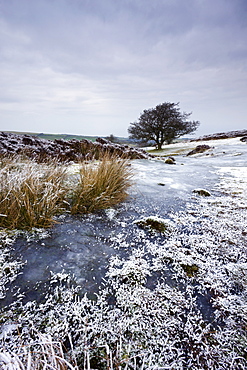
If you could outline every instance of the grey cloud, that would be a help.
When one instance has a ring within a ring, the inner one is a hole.
[[[246,32],[236,23],[239,15],[235,10],[231,2],[219,0],[210,5],[208,1],[162,1],[158,0],[150,1],[117,1],[108,0],[103,2],[98,0],[85,1],[59,2],[55,1],[51,2],[36,0],[23,16],[13,14],[14,22],[17,17],[20,25],[30,36],[32,40],[32,48],[38,50],[55,65],[59,68],[83,73],[85,68],[94,73],[101,70],[105,73],[111,73],[118,69],[125,70],[120,60],[125,58],[127,70],[132,59],[147,59],[158,48],[160,54],[155,57],[168,57],[172,58],[173,54],[194,67],[194,60],[203,64],[218,62],[225,63],[228,59],[244,52],[244,44],[241,40],[245,40]],[[238,42],[239,46],[235,45],[235,37],[238,33]],[[20,9],[16,8],[15,13],[19,13]]]

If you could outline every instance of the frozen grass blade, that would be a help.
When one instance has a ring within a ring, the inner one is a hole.
[[[52,340],[50,335],[39,334],[40,341],[29,346],[28,345],[19,347],[18,353],[11,353],[4,351],[0,353],[0,361],[1,369],[6,370],[38,370],[42,369],[63,370],[78,370],[77,364],[74,366],[65,359],[62,348],[61,343]]]

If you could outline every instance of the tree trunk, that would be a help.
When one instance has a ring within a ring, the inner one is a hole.
[[[162,143],[158,142],[157,145],[157,149],[160,150],[162,149]]]

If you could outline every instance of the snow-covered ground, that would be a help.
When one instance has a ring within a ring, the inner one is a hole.
[[[240,138],[229,138],[225,139],[212,140],[194,141],[186,140],[188,141],[182,141],[175,143],[164,145],[160,151],[156,150],[155,147],[149,147],[143,148],[148,151],[149,151],[158,156],[161,155],[181,155],[185,154],[186,155],[189,151],[193,149],[198,145],[207,145],[216,150],[219,151],[223,148],[226,149],[230,149],[230,147],[235,146],[239,146],[247,144],[245,143],[240,141]],[[154,151],[156,152],[151,152]]]
[[[66,342],[66,337],[70,335],[77,354],[81,352],[94,359],[98,356],[95,350],[108,345],[108,351],[126,368],[159,369],[246,369],[247,319],[247,144],[235,138],[205,142],[213,148],[204,153],[186,157],[187,152],[200,143],[173,144],[169,146],[169,155],[177,152],[175,165],[169,165],[160,160],[135,160],[131,163],[134,173],[134,182],[128,201],[115,208],[89,215],[75,217],[61,216],[57,225],[46,233],[19,237],[11,244],[9,236],[2,237],[2,248],[8,250],[9,264],[18,261],[11,279],[2,280],[2,302],[3,322],[2,349],[8,342],[13,352],[18,344],[13,323],[28,332],[28,322],[39,331],[44,330],[54,337]],[[139,227],[136,221],[151,218],[166,224],[166,232]],[[75,299],[76,292],[54,282],[67,281],[68,274],[80,287],[79,296],[86,294],[90,298]],[[207,191],[211,195],[205,197],[195,193],[196,189]],[[16,316],[12,314],[13,308],[18,308]],[[12,312],[7,305],[13,301]],[[30,303],[36,299],[39,303]]]

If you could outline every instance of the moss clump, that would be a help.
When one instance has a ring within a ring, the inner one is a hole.
[[[187,275],[188,277],[192,277],[196,275],[198,272],[199,271],[199,267],[198,266],[194,264],[190,265],[185,264],[181,264],[181,266]]]
[[[204,189],[197,189],[193,190],[193,193],[195,193],[201,196],[208,197],[206,196],[211,196],[210,192]]]
[[[150,231],[154,231],[158,232],[163,233],[171,231],[171,229],[170,227],[164,220],[157,218],[148,217],[148,218],[143,219],[135,221],[135,222],[140,228],[149,230]]]

